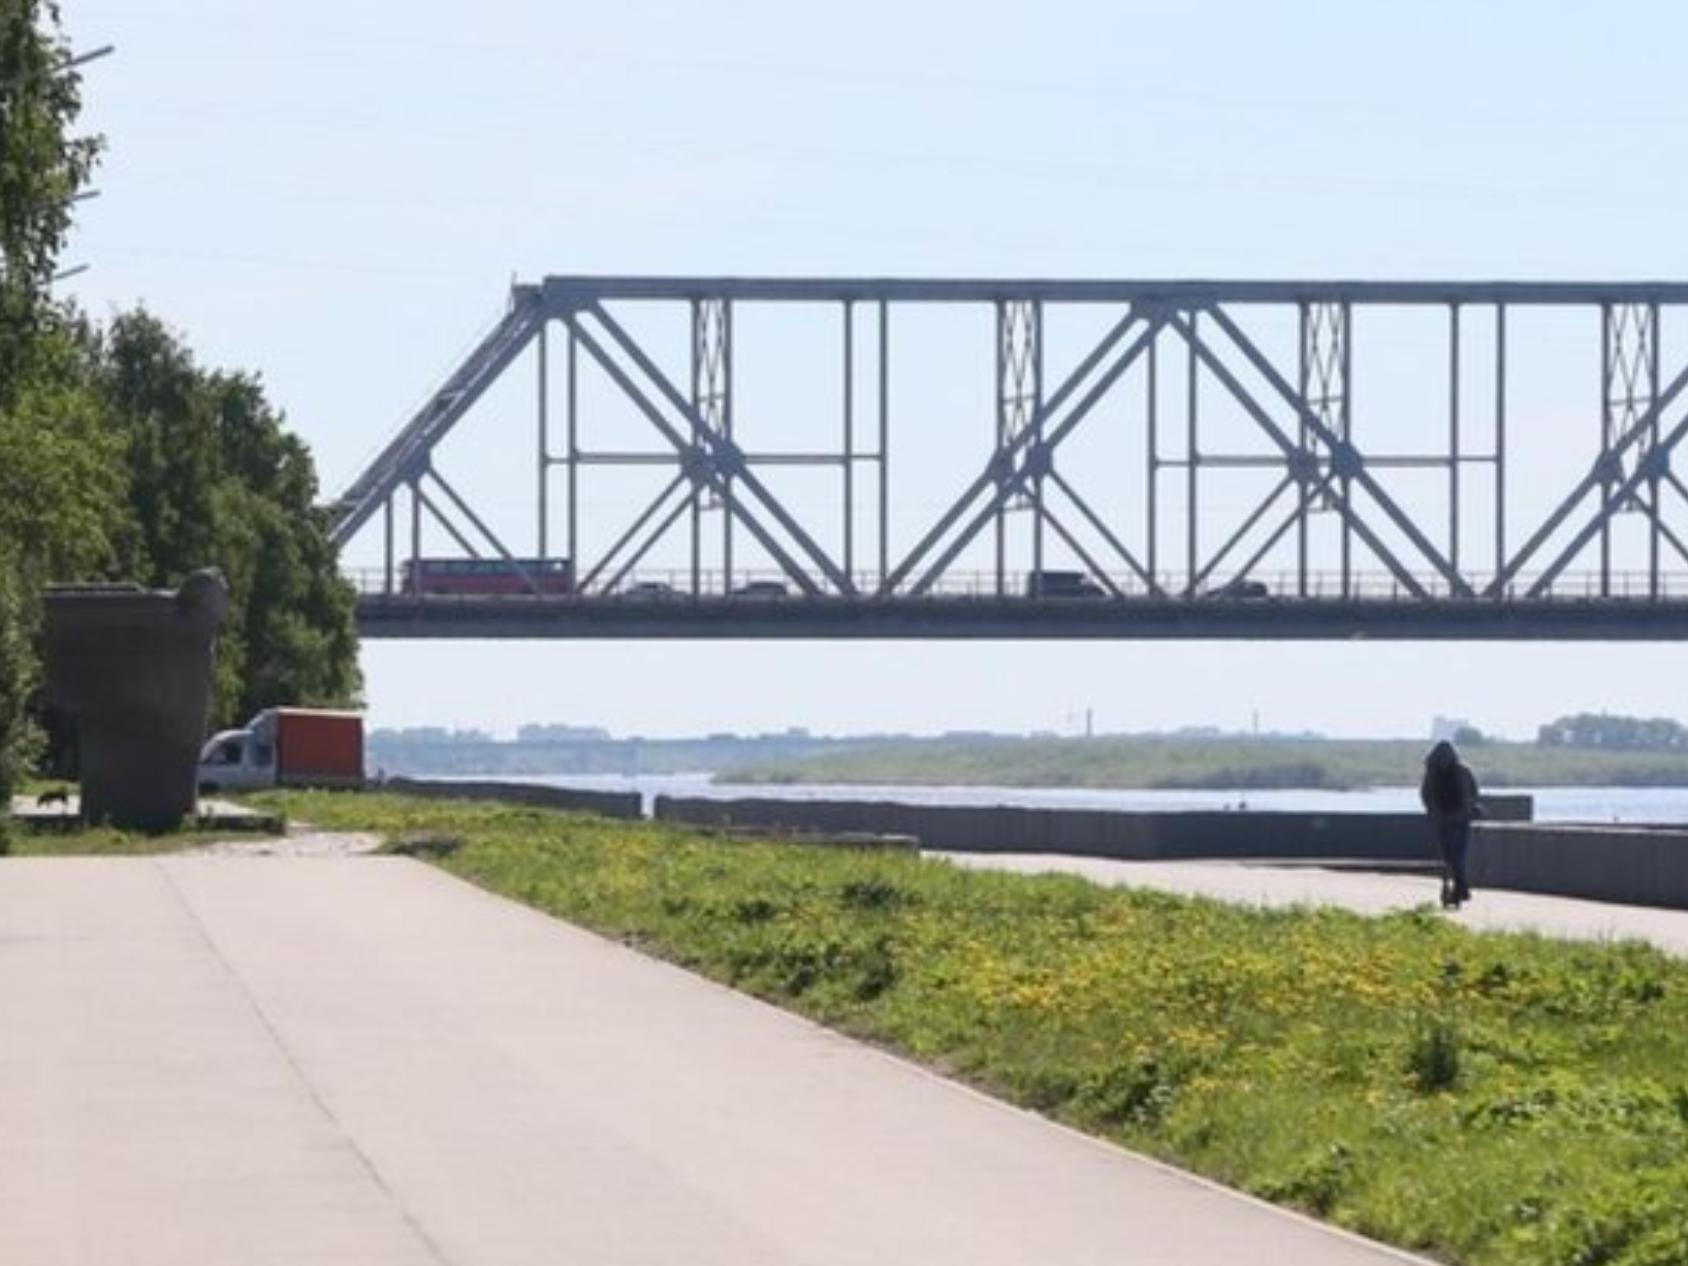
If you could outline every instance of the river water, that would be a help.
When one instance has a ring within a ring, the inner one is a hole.
[[[1213,791],[878,785],[740,785],[713,782],[709,774],[649,775],[570,775],[517,778],[492,774],[495,779],[596,790],[639,791],[645,798],[647,811],[655,795],[720,798],[859,799],[919,804],[1008,806],[1136,811],[1420,812],[1416,787],[1395,787],[1350,791]],[[1573,822],[1688,823],[1688,788],[1507,787],[1503,793],[1533,795],[1536,820]]]

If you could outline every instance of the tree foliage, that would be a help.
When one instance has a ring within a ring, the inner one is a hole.
[[[1537,741],[1541,746],[1631,751],[1688,751],[1688,728],[1670,718],[1642,718],[1620,715],[1583,713],[1563,716],[1539,728]]]
[[[213,716],[218,723],[236,722],[273,703],[347,703],[358,694],[353,591],[338,574],[323,512],[316,508],[317,484],[309,451],[288,432],[254,376],[202,370],[180,339],[153,315],[138,311],[119,316],[95,349],[96,375],[108,424],[122,446],[132,519],[120,551],[120,572],[151,586],[173,586],[198,567],[218,565],[229,584],[232,608],[220,644]]]
[[[71,129],[80,109],[80,79],[73,69],[65,68],[71,54],[58,26],[58,8],[54,0],[0,0],[0,408],[7,404],[29,364],[37,344],[34,336],[53,314],[46,297],[72,217],[73,199],[89,177],[101,145],[97,138],[72,136]]]
[[[35,746],[27,705],[39,677],[33,644],[42,587],[47,582],[119,579],[172,588],[198,567],[219,566],[231,586],[231,615],[219,648],[213,718],[228,723],[274,702],[346,703],[358,693],[353,593],[338,575],[309,452],[285,427],[255,376],[202,369],[177,334],[145,310],[125,313],[100,330],[49,294],[77,194],[91,173],[101,142],[72,134],[81,98],[54,0],[0,0],[0,805]]]
[[[74,439],[88,419],[79,402],[50,386],[49,364],[57,342],[58,313],[46,299],[71,217],[72,199],[87,178],[98,151],[98,141],[70,135],[80,106],[78,77],[64,66],[69,56],[53,0],[0,0],[0,805],[4,802],[33,742],[25,707],[37,675],[31,647],[40,577],[84,549],[88,499],[73,492],[64,503],[53,499],[85,464]],[[97,451],[86,460],[99,466]]]

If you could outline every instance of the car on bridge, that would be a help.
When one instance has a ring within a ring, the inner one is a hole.
[[[479,596],[538,594],[568,594],[574,592],[574,569],[570,559],[502,558],[481,559],[425,558],[405,561],[402,571],[403,592],[409,594]]]
[[[1245,577],[1236,577],[1204,592],[1203,597],[1212,599],[1238,601],[1258,601],[1272,597],[1271,589],[1262,581]]]
[[[731,590],[732,597],[758,599],[781,599],[789,596],[789,590],[784,582],[773,580],[748,581]]]
[[[1032,599],[1092,599],[1106,597],[1105,591],[1084,572],[1067,570],[1035,570],[1027,574],[1025,596]]]

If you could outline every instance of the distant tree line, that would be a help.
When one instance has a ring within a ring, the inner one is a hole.
[[[1688,729],[1678,722],[1667,718],[1641,718],[1621,715],[1583,713],[1561,717],[1538,728],[1537,743],[1542,746],[1587,749],[1675,752],[1688,750]]]
[[[80,106],[79,86],[52,0],[0,0],[0,793],[8,792],[40,747],[30,708],[39,682],[37,637],[43,588],[50,582],[132,580],[153,587],[174,586],[196,567],[217,566],[229,584],[232,608],[218,650],[213,721],[227,723],[275,702],[351,703],[360,691],[352,589],[338,575],[309,450],[288,431],[254,375],[205,369],[163,321],[140,309],[97,324],[50,294],[76,193],[84,187],[100,150],[97,139],[71,135]]]

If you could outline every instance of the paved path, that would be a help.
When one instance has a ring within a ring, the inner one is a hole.
[[[11,859],[0,863],[0,1256],[5,1266],[518,1264],[808,1266],[1234,1263],[1263,1257],[1308,1266],[1371,1266],[1408,1259],[1103,1146],[757,1003],[400,858],[179,857],[166,859]]]
[[[1077,874],[1102,883],[1144,887],[1265,906],[1336,905],[1369,915],[1438,903],[1439,879],[1433,875],[1369,872],[1349,869],[1335,870],[1309,865],[1221,862],[1133,862],[1051,855],[933,854],[961,865],[1031,873],[1054,872]],[[1475,929],[1531,931],[1550,936],[1589,940],[1634,939],[1647,940],[1674,954],[1688,955],[1688,911],[1656,909],[1496,890],[1480,890],[1470,904],[1446,916]]]

